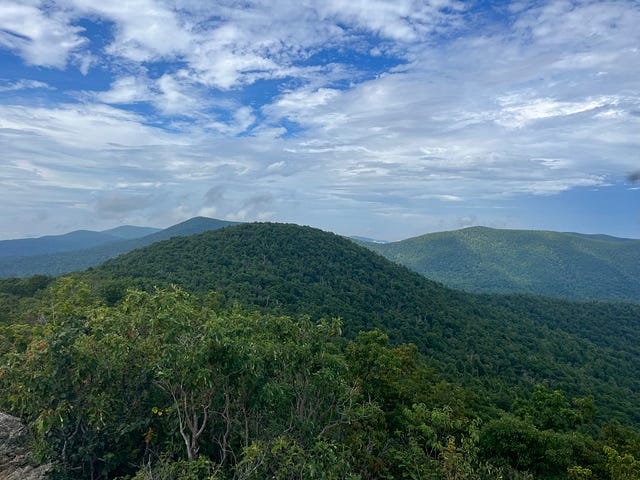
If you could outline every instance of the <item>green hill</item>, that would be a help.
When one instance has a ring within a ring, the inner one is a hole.
[[[163,240],[177,236],[186,236],[235,224],[231,222],[203,217],[196,217],[163,230],[124,226],[102,232],[77,231],[63,236],[8,241],[5,250],[8,254],[3,256],[0,249],[0,278],[15,277],[29,277],[33,275],[45,275],[56,276],[75,271],[83,270],[126,252]]]
[[[640,302],[640,240],[623,239],[602,235],[589,235],[543,231],[501,230],[482,227],[472,227],[456,231],[428,234],[388,244],[360,243],[368,248],[427,277],[453,288],[474,292],[496,293],[515,292],[524,292],[578,300],[616,300]]]
[[[97,290],[104,289],[112,293],[131,285],[146,288],[156,285],[175,284],[195,293],[218,292],[228,305],[235,302],[267,312],[309,315],[313,318],[342,316],[346,335],[353,337],[358,331],[380,327],[396,342],[413,342],[426,357],[430,365],[448,379],[475,390],[478,395],[478,408],[509,407],[515,399],[540,383],[563,390],[573,396],[594,395],[600,421],[619,419],[636,425],[640,424],[640,381],[635,374],[640,366],[640,306],[631,304],[579,303],[522,295],[500,296],[467,294],[449,289],[367,250],[342,237],[307,227],[277,224],[244,224],[233,227],[165,241],[128,253],[80,275],[92,282]]]
[[[54,478],[77,479],[217,478],[221,480],[275,478],[376,479],[380,478],[483,479],[635,479],[640,472],[640,397],[640,304],[577,302],[529,295],[474,294],[451,290],[342,237],[312,228],[278,224],[244,224],[185,237],[176,237],[135,250],[88,270],[58,278],[0,279],[0,409],[23,418],[33,435],[36,459],[55,461]]]

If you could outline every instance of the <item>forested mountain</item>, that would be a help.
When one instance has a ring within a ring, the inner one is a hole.
[[[13,277],[28,277],[34,275],[51,275],[55,276],[97,265],[108,259],[141,247],[176,236],[186,236],[235,224],[236,223],[202,217],[196,217],[163,230],[140,227],[125,226],[101,232],[78,231],[66,235],[27,239],[5,241],[6,245],[0,242],[0,249],[4,248],[5,255],[0,254],[0,278]]]
[[[89,248],[125,239],[137,238],[154,233],[159,229],[139,227],[124,226],[113,229],[99,232],[84,230],[80,230],[61,235],[53,235],[36,238],[31,238],[0,241],[0,258],[38,255],[55,253]]]
[[[509,292],[532,293],[578,300],[618,300],[640,302],[640,240],[625,239],[601,235],[519,230],[502,230],[483,227],[472,227],[461,230],[428,234],[396,242],[382,244],[365,242],[361,244],[427,277],[451,287],[472,292],[501,293]]]
[[[79,273],[58,278],[0,279],[0,408],[23,418],[34,434],[37,459],[57,461],[56,473],[65,479],[314,479],[375,479],[410,478],[439,480],[554,479],[639,480],[640,472],[640,304],[556,301],[538,296],[472,294],[449,289],[337,235],[311,228],[282,224],[244,224],[154,243]]]
[[[127,225],[123,225],[110,229],[100,232],[111,235],[121,239],[131,239],[138,238],[153,234],[161,231],[162,229],[158,228],[148,227],[144,227]]]
[[[640,378],[633,374],[640,366],[640,306],[626,304],[574,303],[524,296],[497,297],[467,294],[446,288],[366,250],[345,238],[308,227],[277,224],[246,224],[222,230],[161,242],[114,259],[83,274],[95,284],[102,284],[112,298],[128,284],[144,287],[174,284],[195,293],[218,292],[228,304],[234,302],[281,314],[307,314],[314,318],[342,317],[345,333],[352,337],[362,330],[381,328],[396,342],[413,342],[445,377],[453,379],[465,378],[466,385],[479,385],[486,381],[498,381],[503,388],[488,393],[496,405],[506,406],[525,388],[537,383],[545,383],[575,395],[594,394],[603,414],[640,424]]]

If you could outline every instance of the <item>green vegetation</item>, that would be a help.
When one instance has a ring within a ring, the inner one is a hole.
[[[48,275],[55,276],[85,269],[135,249],[177,236],[186,236],[235,224],[236,223],[202,217],[196,217],[166,229],[145,235],[141,234],[153,229],[139,229],[132,227],[120,227],[104,232],[74,232],[65,236],[9,241],[5,242],[4,255],[0,251],[0,278],[13,277],[28,277],[34,275]]]
[[[640,379],[628,373],[637,370],[640,306],[630,304],[576,303],[531,296],[513,296],[501,297],[465,294],[448,289],[366,250],[342,237],[307,227],[276,224],[247,224],[185,238],[177,238],[129,253],[88,271],[83,276],[112,303],[130,286],[150,290],[155,286],[177,285],[199,295],[215,290],[225,305],[237,303],[249,308],[280,315],[308,315],[316,319],[338,317],[343,318],[345,335],[353,339],[359,331],[381,328],[396,343],[413,342],[442,375],[474,389],[483,389],[487,381],[495,384],[488,394],[493,404],[505,407],[537,383],[560,389],[573,396],[595,395],[602,418],[616,418],[625,422],[640,423]]]
[[[495,293],[519,292],[561,297],[576,300],[608,300],[640,302],[640,240],[622,239],[608,236],[536,231],[499,230],[482,227],[473,227],[455,231],[429,234],[397,242],[383,244],[358,242],[364,246],[431,279],[453,288],[474,292]]]
[[[639,306],[634,304],[578,303],[525,295],[474,295],[450,290],[336,235],[294,225],[246,224],[187,237],[174,238],[127,254],[85,272],[53,280],[47,277],[0,280],[0,292],[13,300],[0,307],[0,408],[22,417],[32,430],[38,460],[56,460],[59,479],[392,479],[638,479],[640,453]]]

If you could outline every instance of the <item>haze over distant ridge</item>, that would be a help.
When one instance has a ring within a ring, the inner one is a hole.
[[[0,241],[0,277],[24,277],[40,274],[55,276],[74,271],[81,270],[97,265],[108,259],[130,251],[159,241],[178,236],[186,236],[235,224],[231,222],[203,217],[196,217],[162,230],[153,228],[147,229],[143,227],[117,227],[106,232],[112,233],[105,236],[101,233],[80,231],[58,236],[19,240],[7,241],[5,252],[22,251],[22,255],[2,255],[4,244]],[[47,248],[53,253],[40,253]],[[23,253],[31,248],[31,253],[27,255]],[[114,232],[122,237],[112,236]]]

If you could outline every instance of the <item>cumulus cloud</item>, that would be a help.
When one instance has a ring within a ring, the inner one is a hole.
[[[36,0],[32,0],[17,2],[9,0],[0,4],[0,46],[16,52],[23,57],[28,64],[49,67],[64,68],[67,63],[69,55],[84,44],[86,40],[82,36],[82,28],[71,24],[69,16],[62,10],[47,11],[43,2]]]
[[[72,10],[76,16],[86,15],[98,17],[112,22],[114,26],[113,37],[106,47],[106,53],[111,55],[125,58],[134,62],[145,62],[163,59],[171,59],[179,57],[189,47],[190,37],[187,26],[183,25],[176,11],[166,7],[160,2],[152,0],[132,0],[124,2],[111,0],[97,2],[90,0],[65,0],[58,3]]]
[[[210,122],[205,125],[207,129],[212,129],[226,135],[237,135],[246,131],[257,120],[251,108],[247,106],[241,106],[231,113],[230,118],[225,121],[219,120]]]

